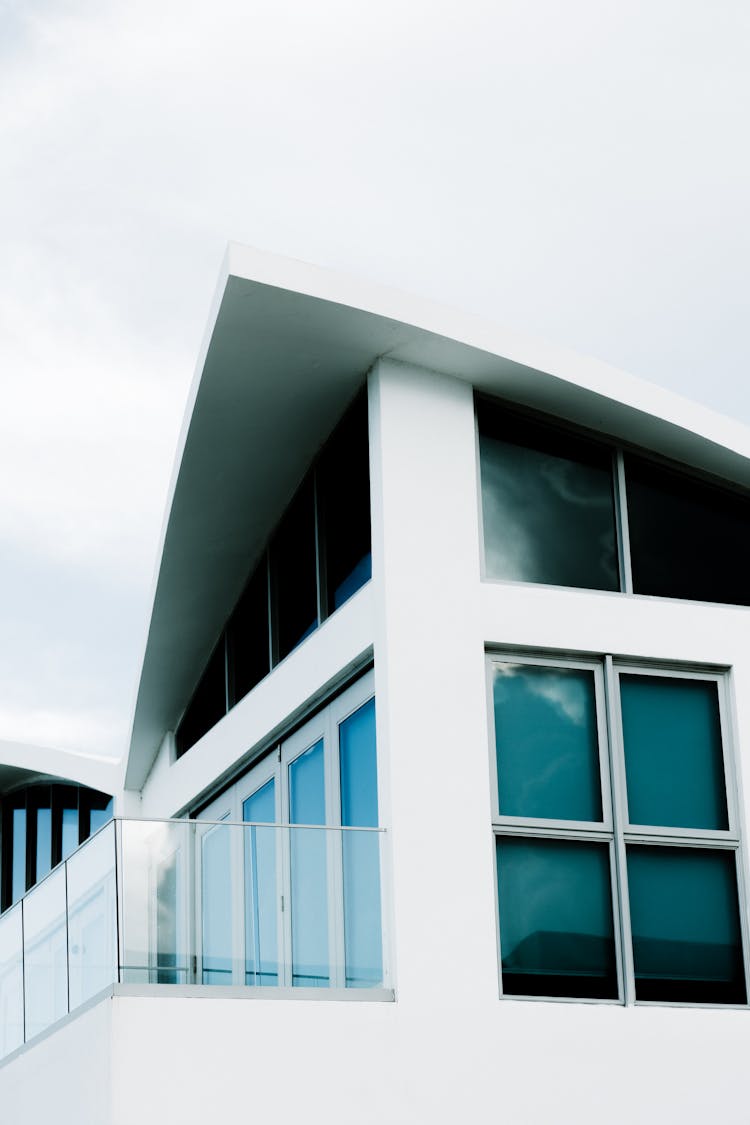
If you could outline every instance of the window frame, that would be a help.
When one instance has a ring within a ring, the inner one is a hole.
[[[743,843],[744,831],[731,674],[731,669],[614,657],[525,651],[486,649],[486,670],[492,818],[493,880],[499,992],[500,999],[549,1002],[695,1008],[750,1009],[750,924],[748,918],[748,877]],[[506,837],[607,843],[609,848],[611,895],[618,998],[507,994],[503,988],[502,947],[502,924],[499,897],[497,843]],[[744,1003],[645,1000],[636,998],[627,860],[627,847],[637,845],[733,852],[740,940],[746,999]],[[500,815],[493,689],[495,667],[504,664],[520,664],[556,668],[576,668],[594,670],[597,731],[599,736],[603,821],[601,827],[580,822]],[[630,824],[627,812],[627,790],[620,696],[620,674],[708,682],[716,684],[728,829],[696,829]],[[607,825],[606,803],[612,814]]]

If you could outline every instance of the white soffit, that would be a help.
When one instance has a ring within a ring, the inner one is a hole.
[[[176,462],[151,620],[135,710],[126,784],[135,790],[142,787],[166,730],[172,729],[265,541],[318,448],[376,360],[382,356],[467,380],[479,389],[632,442],[742,484],[750,485],[750,430],[671,393],[598,362],[512,334],[482,320],[407,295],[357,281],[305,264],[232,244],[227,253],[189,401]]]
[[[109,794],[115,794],[121,785],[121,763],[114,759],[11,741],[0,741],[0,793],[23,783],[29,783],[39,779],[75,782]]]

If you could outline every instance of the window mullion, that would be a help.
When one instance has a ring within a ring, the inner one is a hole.
[[[626,484],[625,476],[624,457],[622,450],[618,449],[613,453],[614,465],[614,485],[616,520],[618,539],[621,582],[623,591],[627,593],[633,593],[633,586]]]
[[[615,904],[615,922],[618,927],[623,988],[623,1000],[626,1006],[633,1006],[635,999],[634,971],[627,874],[627,860],[624,828],[627,822],[624,756],[620,731],[616,676],[611,656],[606,656],[604,669],[605,681],[606,715],[610,756],[610,774],[613,822],[616,894],[619,899]]]

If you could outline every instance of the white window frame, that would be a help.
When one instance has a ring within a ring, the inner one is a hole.
[[[574,1003],[596,1003],[667,1007],[699,1007],[746,1008],[750,1006],[750,940],[747,889],[736,756],[730,671],[673,663],[640,662],[611,656],[599,657],[521,653],[494,650],[487,653],[487,692],[490,745],[490,779],[492,791],[494,894],[500,994],[503,998],[501,930],[497,868],[497,839],[516,837],[607,842],[609,846],[615,953],[617,965],[618,997],[609,999],[509,994],[509,998]],[[747,1000],[746,1004],[696,1004],[686,1001],[636,1000],[628,885],[626,847],[639,844],[734,852],[740,934]],[[522,665],[589,670],[594,674],[603,816],[602,824],[500,815],[493,696],[494,670],[498,665]],[[715,830],[633,825],[628,820],[624,746],[620,700],[620,676],[629,674],[715,683],[717,691],[728,828]]]
[[[200,840],[202,835],[216,828],[214,823],[243,824],[243,804],[246,799],[273,778],[275,783],[276,821],[281,838],[276,858],[280,868],[277,884],[281,889],[277,912],[279,986],[292,986],[292,939],[290,903],[291,899],[290,873],[291,869],[289,832],[282,826],[290,826],[289,768],[299,756],[322,739],[324,746],[325,825],[318,828],[326,837],[326,867],[328,895],[328,935],[331,987],[342,988],[346,985],[341,831],[327,831],[341,826],[340,762],[339,726],[374,697],[374,673],[371,669],[277,744],[232,785],[201,811],[197,818],[195,890],[197,906],[196,921],[197,977],[200,983],[202,971],[201,859]],[[233,984],[245,985],[245,915],[243,909],[235,908],[232,914]],[[243,832],[232,832],[233,903],[245,904]],[[381,850],[381,931],[383,942],[383,986],[387,987],[387,953],[385,944],[383,870]]]

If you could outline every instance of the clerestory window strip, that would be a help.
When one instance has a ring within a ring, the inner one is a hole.
[[[327,618],[371,578],[368,414],[366,392],[361,392],[352,403],[307,472],[268,541],[218,639],[175,731],[175,752],[178,759]],[[300,536],[306,543],[306,564],[300,568]]]
[[[750,606],[750,492],[733,482],[724,481],[642,449],[477,394],[476,411],[481,501],[482,579],[493,581],[525,582],[583,589],[596,589],[720,604]]]

